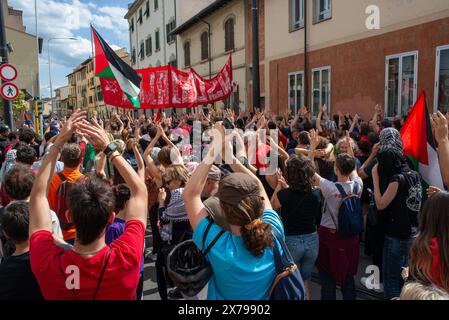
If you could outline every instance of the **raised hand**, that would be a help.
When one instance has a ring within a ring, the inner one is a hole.
[[[441,192],[442,190],[437,187],[433,186],[429,186],[429,188],[427,190],[427,195],[429,198],[436,194],[437,193]]]
[[[87,113],[84,111],[79,110],[81,109],[77,109],[71,116],[64,125],[61,129],[57,139],[56,138],[55,144],[60,146],[66,143],[77,129],[79,128],[79,124],[84,120],[85,120]]]
[[[78,124],[79,130],[87,139],[93,147],[99,150],[105,150],[109,143],[109,138],[105,130],[94,120],[90,123],[84,120]]]
[[[438,111],[438,112],[432,115],[431,120],[432,126],[434,130],[435,134],[435,140],[440,144],[445,141],[449,140],[448,120],[442,113]]]
[[[316,150],[316,149],[320,142],[320,138],[316,130],[314,129],[313,128],[310,132],[310,145],[312,150]]]
[[[278,169],[275,174],[277,181],[277,186],[281,188],[288,188],[288,185],[280,169]]]
[[[371,153],[373,156],[373,157],[377,156],[377,155],[379,151],[379,149],[380,143],[376,143],[373,147]]]
[[[327,112],[327,107],[325,103],[321,108],[321,112],[324,114],[328,113]]]

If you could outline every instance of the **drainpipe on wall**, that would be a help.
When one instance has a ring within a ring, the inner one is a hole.
[[[253,54],[252,59],[253,63],[253,109],[260,108],[260,77],[259,73],[260,73],[259,67],[260,63],[259,58],[259,17],[258,0],[252,0],[252,18],[253,44],[252,42],[253,50]]]
[[[304,0],[304,82],[304,103],[307,107],[309,94],[308,67],[308,60],[307,43],[307,39],[308,21],[307,16],[308,18],[307,0]]]
[[[178,53],[178,35],[176,35],[175,42],[175,52],[177,64],[177,68],[179,66]],[[177,11],[176,0],[174,0],[174,13],[175,25],[177,28]]]

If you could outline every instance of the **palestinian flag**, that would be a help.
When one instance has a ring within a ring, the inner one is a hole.
[[[91,27],[95,48],[95,76],[102,78],[115,79],[126,96],[135,108],[140,108],[139,96],[141,79],[136,71],[122,60],[118,56],[114,51],[104,40],[92,26]]]
[[[423,91],[420,95],[416,103],[403,126],[401,130],[401,135],[404,148],[404,153],[414,165],[414,169],[420,173],[422,178],[427,185],[422,185],[426,190],[428,186],[435,186],[443,190],[444,188],[434,137],[432,131],[429,112],[427,108],[425,92]]]

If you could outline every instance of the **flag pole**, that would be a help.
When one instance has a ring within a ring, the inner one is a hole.
[[[96,80],[95,71],[95,56],[94,49],[93,30],[93,26],[91,21],[90,25],[91,29],[90,32],[91,40],[92,58],[94,69],[93,86],[94,84],[94,105],[97,115],[99,111],[98,109],[97,92]]]

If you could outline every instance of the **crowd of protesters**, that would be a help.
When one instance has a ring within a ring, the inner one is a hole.
[[[449,193],[432,186],[428,188],[406,158],[399,131],[405,120],[399,116],[391,120],[383,117],[381,107],[376,105],[371,120],[339,112],[331,117],[325,105],[314,118],[305,106],[295,114],[276,115],[263,109],[248,113],[209,108],[193,108],[194,113],[131,117],[132,112],[114,113],[107,119],[98,119],[78,110],[68,119],[50,120],[42,141],[29,126],[12,131],[5,125],[0,125],[0,197],[0,299],[65,299],[84,300],[107,299],[143,299],[144,261],[155,261],[159,295],[162,300],[185,297],[168,273],[167,258],[175,246],[190,238],[206,255],[213,271],[207,286],[207,300],[268,300],[277,273],[274,259],[275,233],[283,237],[304,281],[307,299],[311,297],[310,289],[313,271],[318,273],[322,300],[336,300],[339,285],[344,300],[357,300],[356,281],[370,288],[369,278],[356,279],[361,247],[380,271],[375,290],[387,299],[449,299]],[[431,117],[443,181],[449,187],[449,117],[438,112]],[[363,216],[363,231],[346,237],[340,233],[339,218],[342,204],[348,196],[360,199]],[[152,245],[145,249],[146,229],[152,234]],[[277,167],[273,171],[266,159],[275,160]]]

